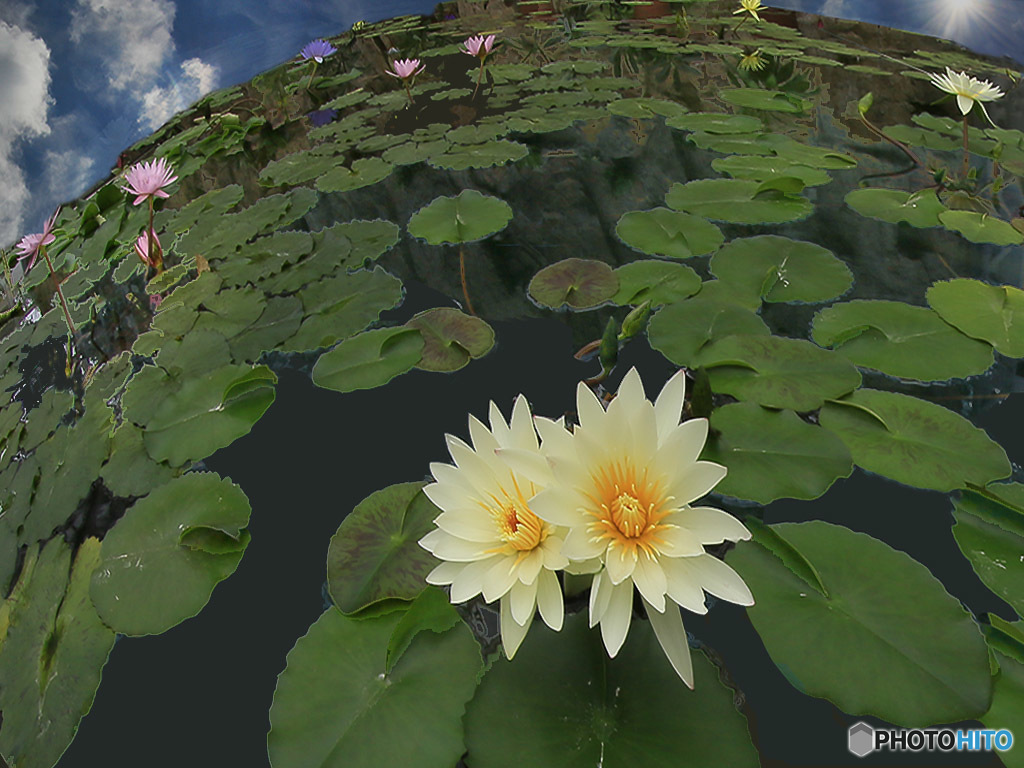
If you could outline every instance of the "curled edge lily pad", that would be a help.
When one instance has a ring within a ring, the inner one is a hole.
[[[698,297],[667,305],[653,315],[648,330],[649,344],[672,362],[682,366],[694,366],[702,349],[711,341],[739,334],[754,334],[767,336],[770,332],[763,320],[755,313],[733,304]]]
[[[1007,603],[1019,614],[1024,612],[1024,514],[977,491],[963,491],[959,500],[955,501],[953,514],[956,522],[952,530],[958,546],[971,563],[973,569],[984,584]],[[1012,484],[987,487],[1016,492],[1019,497],[1024,485]]]
[[[560,309],[564,305],[577,310],[594,308],[613,298],[619,290],[618,277],[608,264],[592,259],[570,258],[542,268],[532,279],[528,288],[529,297],[545,308]]]
[[[701,280],[697,273],[687,265],[652,259],[648,259],[628,263],[613,270],[619,279],[619,290],[611,301],[620,305],[637,305],[649,301],[652,307],[683,300],[701,291]]]
[[[411,482],[393,485],[375,492],[359,503],[341,524],[330,543],[327,566],[329,592],[336,606],[346,614],[355,613],[382,602],[412,601],[427,587],[426,576],[439,562],[418,544],[419,540],[434,528],[434,520],[441,511],[421,492],[424,482]]]
[[[918,228],[942,226],[939,215],[948,210],[939,200],[933,188],[911,193],[893,189],[872,188],[851,190],[846,196],[845,203],[862,215],[891,223],[905,222]]]
[[[432,245],[447,243],[458,244],[480,240],[505,228],[513,215],[511,207],[505,202],[497,198],[484,195],[474,190],[465,190],[455,197],[439,197],[414,213],[408,224],[408,230],[411,235],[422,238]]]
[[[970,241],[976,243],[986,243],[1004,246],[1024,243],[1024,234],[1015,229],[1009,222],[979,212],[960,210],[948,210],[939,214],[939,220],[946,228],[957,232]]]
[[[992,286],[977,280],[961,278],[933,284],[927,291],[927,301],[943,319],[966,335],[992,344],[999,352],[1010,357],[1024,357],[1024,290],[1008,285]]]
[[[702,217],[664,208],[656,208],[652,210],[627,212],[619,220],[615,229],[616,235],[629,246],[647,254],[666,256],[676,258],[687,258],[708,253],[719,247],[725,240],[719,228]]]
[[[313,382],[318,386],[344,393],[362,389],[369,389],[385,384],[393,378],[412,369],[420,360],[424,347],[423,337],[413,328],[383,328],[368,331],[352,336],[320,357],[312,371]]]
[[[803,182],[794,177],[774,177],[762,182],[739,179],[703,179],[681,184],[673,184],[666,196],[666,203],[672,208],[716,220],[742,224],[779,223],[798,220],[807,216],[813,211],[813,206],[809,200],[795,193],[803,188]]]
[[[213,473],[188,473],[159,487],[128,510],[123,518],[104,538],[101,553],[101,561],[93,575],[90,596],[104,622],[118,633],[129,635],[158,634],[197,614],[207,603],[216,584],[234,572],[248,543],[249,502],[239,487]]]
[[[418,368],[431,371],[448,372],[458,370],[468,364],[470,360],[482,357],[494,346],[495,336],[493,329],[482,319],[468,315],[454,308],[435,308],[419,313],[407,322],[405,326],[419,330],[423,342],[421,358],[416,364]]]

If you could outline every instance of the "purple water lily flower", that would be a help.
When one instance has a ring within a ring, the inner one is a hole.
[[[20,261],[30,257],[29,263],[25,268],[26,275],[34,264],[42,247],[53,242],[56,238],[52,233],[60,208],[46,221],[42,232],[26,235],[16,245]]]
[[[308,112],[307,116],[314,127],[319,127],[331,123],[337,116],[338,110],[329,108]]]
[[[386,70],[386,73],[404,80],[407,80],[419,74],[425,70],[425,65],[421,65],[420,60],[416,59],[410,59],[406,60],[395,60],[392,65],[395,71]]]
[[[322,39],[318,39],[310,42],[300,51],[300,56],[305,60],[313,59],[317,63],[322,63],[324,58],[336,52],[336,48],[326,41]]]
[[[171,195],[162,189],[177,180],[172,169],[162,157],[152,161],[140,163],[133,166],[126,172],[125,179],[128,185],[124,190],[137,196],[132,203],[137,204],[148,198],[158,197],[167,198]]]

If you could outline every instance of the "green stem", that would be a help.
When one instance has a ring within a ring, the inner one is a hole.
[[[410,105],[413,104],[413,98],[411,94],[411,89],[408,81],[404,80],[403,82],[405,86],[407,93],[409,99]]]
[[[475,98],[481,83],[482,76],[484,69],[483,63],[481,60],[481,64],[479,70],[478,76],[472,98],[476,99]]]
[[[309,80],[306,87],[308,91],[311,88],[314,76],[317,69],[317,62],[314,60],[312,60],[312,64],[313,64],[310,75]]]
[[[967,115],[963,115],[963,170],[962,168],[964,180],[966,180],[969,169],[968,129]]]
[[[47,252],[45,246],[40,246],[41,251],[47,264],[63,309],[68,327],[72,335],[76,334],[77,332],[73,323],[64,297],[58,280]]]

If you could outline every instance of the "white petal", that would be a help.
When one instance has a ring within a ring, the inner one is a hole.
[[[453,485],[447,482],[439,482],[426,485],[422,490],[432,503],[442,510],[448,510],[472,508],[476,506],[477,495],[474,491],[471,495],[461,486]]]
[[[481,593],[482,587],[482,581],[485,574],[493,566],[494,557],[467,564],[456,578],[451,582],[451,603],[463,603]]]
[[[542,552],[543,558],[543,564],[544,568],[554,571],[564,569],[569,563],[568,558],[563,554],[562,550],[564,543],[564,539],[556,535],[548,535],[538,548]]]
[[[530,585],[534,583],[542,569],[543,560],[544,554],[539,548],[535,548],[520,562],[517,571],[517,579],[524,584]]]
[[[524,625],[532,621],[535,612],[537,587],[535,583],[530,586],[517,581],[513,586],[505,599],[509,600],[512,616],[517,623]]]
[[[499,483],[498,479],[489,465],[468,445],[454,436],[446,435],[449,451],[458,468],[463,471],[465,477],[482,495]]]
[[[967,115],[971,110],[974,104],[974,99],[971,98],[962,94],[957,94],[957,104],[962,114]]]
[[[742,579],[732,568],[722,561],[710,555],[705,554],[695,558],[686,558],[682,560],[699,578],[703,589],[719,598],[741,605],[754,605],[754,599],[749,589]]]
[[[498,406],[492,400],[489,404],[489,419],[491,427],[491,431],[500,445],[508,445],[509,428]]]
[[[553,487],[539,493],[528,502],[529,509],[540,518],[555,525],[570,527],[582,525],[586,522],[587,518],[579,509],[581,498],[577,493],[562,487]]]
[[[658,432],[659,444],[664,441],[673,429],[679,424],[684,400],[685,388],[685,376],[683,370],[679,370],[666,383],[657,398],[654,406]]]
[[[666,455],[673,463],[676,468],[688,466],[696,462],[706,442],[709,427],[707,418],[695,418],[686,421],[676,427],[659,447],[659,455]]]
[[[491,548],[484,544],[463,540],[439,530],[439,535],[433,545],[432,553],[440,559],[465,562],[478,560],[487,556],[486,551]],[[421,539],[421,546],[424,541]]]
[[[516,448],[499,448],[495,453],[496,457],[515,473],[542,487],[552,484],[553,480],[552,472],[547,460],[539,450],[528,450]]]
[[[563,568],[566,572],[573,575],[587,575],[594,574],[602,570],[604,564],[599,556],[591,559],[576,561],[570,561],[568,565]]]
[[[469,431],[474,451],[480,454],[490,454],[499,447],[498,442],[484,424],[471,413],[468,418],[469,426]]]
[[[601,619],[601,632],[605,647],[610,657],[615,657],[625,641],[631,621],[633,597],[633,585],[631,579],[621,584],[611,587],[611,596],[607,607]]]
[[[589,598],[589,625],[592,629],[602,618],[608,607],[612,592],[612,586],[603,571],[599,571],[594,577]]]
[[[721,510],[709,507],[694,507],[681,510],[673,516],[673,522],[685,528],[695,535],[704,544],[716,544],[725,541],[737,541],[750,539],[751,535],[742,523],[730,514]]]
[[[653,561],[646,554],[642,553],[637,559],[636,566],[632,574],[633,581],[642,597],[659,612],[665,610],[665,595],[667,587],[666,577],[658,562]]]
[[[609,546],[606,558],[606,572],[612,583],[617,585],[632,576],[638,560],[634,550],[628,551],[622,546]]]
[[[489,571],[482,578],[482,590],[485,600],[489,603],[499,598],[504,597],[517,581],[517,571],[514,558],[505,556],[498,558]]]
[[[445,533],[439,529],[434,529],[422,537],[418,542],[419,546],[432,553],[438,541],[445,536]]]
[[[435,524],[444,531],[458,538],[481,543],[489,543],[494,546],[500,545],[501,541],[497,526],[493,518],[481,510],[473,512],[461,510],[457,512],[442,512],[435,520]]]
[[[678,513],[669,518],[674,526],[658,532],[659,542],[657,546],[660,553],[668,557],[683,557],[703,554],[705,550],[700,539],[690,530],[678,524]]]
[[[548,570],[542,570],[538,578],[536,599],[542,619],[553,630],[560,631],[563,625],[564,613],[564,607],[561,587],[555,574]]]
[[[463,472],[456,467],[450,465],[437,462],[432,462],[429,466],[431,473],[437,482],[443,484],[453,486],[461,489],[465,492],[467,496],[475,496],[477,491],[464,475]]]
[[[605,415],[605,411],[600,401],[590,388],[581,381],[577,388],[577,415],[582,428],[598,429]]]
[[[647,604],[647,614],[661,647],[678,675],[689,688],[694,689],[692,662],[688,642],[679,609],[674,605],[670,604],[664,612],[660,613]]]
[[[430,584],[440,586],[450,585],[463,569],[467,567],[467,563],[460,563],[445,561],[436,566],[426,577],[426,581]]]
[[[713,462],[699,461],[686,468],[677,476],[669,490],[669,495],[674,496],[674,503],[681,506],[688,504],[702,497],[712,490],[725,476],[727,472],[726,468]]]
[[[529,406],[525,397],[521,394],[516,397],[510,424],[510,447],[528,450],[537,450],[539,445]]]
[[[535,416],[534,423],[541,438],[544,451],[549,454],[571,455],[573,451],[572,444],[572,435],[565,427],[561,420],[555,421],[543,417]]]
[[[681,557],[679,558],[663,558],[661,562],[663,572],[667,581],[667,594],[672,601],[692,612],[703,615],[707,613],[705,595],[698,577],[687,565],[695,558]]]
[[[529,629],[531,621],[522,626],[513,619],[510,608],[510,597],[506,596],[501,599],[500,610],[500,629],[502,644],[506,657],[511,660],[514,656],[526,635]]]

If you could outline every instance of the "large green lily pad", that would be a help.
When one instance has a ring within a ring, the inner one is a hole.
[[[434,527],[433,521],[440,512],[421,491],[424,482],[413,482],[393,485],[374,493],[359,503],[343,522],[331,541],[328,556],[328,588],[336,606],[345,613],[351,614],[383,601],[413,600],[427,587],[425,577],[439,562],[417,543]]]
[[[912,193],[897,190],[880,188],[854,189],[846,195],[845,202],[861,215],[892,223],[905,222],[916,227],[929,227],[942,226],[938,216],[948,209],[939,201],[934,189],[927,189]]]
[[[934,310],[947,322],[968,336],[988,342],[1003,354],[1012,357],[1024,357],[1024,290],[1008,285],[994,286],[973,279],[960,278],[933,284],[927,291],[927,300]]]
[[[820,424],[839,436],[849,448],[856,464],[864,469],[912,486],[946,492],[972,484],[978,486],[1007,477],[1011,470],[1005,451],[980,429],[958,414],[939,405],[906,395],[871,389],[859,389],[842,399],[825,404],[820,413]]]
[[[714,433],[706,445],[702,458],[720,463],[728,468],[727,476],[715,487],[715,492],[764,504],[781,498],[815,499],[822,495],[838,479],[847,477],[852,473],[853,465],[849,450],[834,434],[803,421],[790,411],[770,410],[753,403],[733,403],[713,410],[710,423]]]
[[[734,178],[761,181],[780,176],[790,176],[798,178],[806,187],[829,184],[833,179],[826,171],[807,165],[795,163],[777,156],[735,155],[712,160],[712,167],[719,172],[728,174]]]
[[[745,134],[757,132],[763,127],[763,122],[755,116],[714,113],[686,113],[669,117],[666,121],[667,126],[681,130],[698,131],[713,134]]]
[[[722,281],[738,288],[742,294],[754,294],[769,302],[795,302],[814,303],[836,298],[848,290],[853,282],[853,276],[848,267],[828,250],[815,244],[774,235],[763,235],[732,240],[713,256],[710,263],[711,272]]]
[[[681,184],[673,184],[666,196],[666,202],[671,208],[684,211],[711,219],[741,224],[778,223],[793,221],[806,217],[812,212],[813,207],[809,200],[792,192],[803,187],[803,183],[795,177],[774,177],[762,182],[739,179],[703,179]],[[794,184],[783,184],[787,189],[779,189],[780,182],[791,180]]]
[[[970,241],[976,243],[987,243],[1002,246],[1024,244],[1024,234],[1016,229],[1007,221],[985,214],[973,211],[959,210],[948,210],[939,214],[939,220],[946,228],[957,232]]]
[[[416,329],[399,327],[370,330],[351,337],[320,357],[312,371],[313,382],[318,386],[344,393],[362,389],[368,389],[385,384],[393,378],[412,369],[421,359],[424,347],[424,339]]]
[[[972,491],[964,491],[954,505],[954,519],[953,534],[961,550],[971,563],[981,581],[1020,614],[1024,613],[1024,514],[997,501]],[[1014,484],[1002,487],[1020,492],[1024,485]]]
[[[267,741],[272,768],[377,768],[384,765],[431,768],[454,765],[464,751],[461,720],[466,702],[472,697],[481,665],[480,649],[468,628],[461,622],[442,632],[419,632],[391,670],[385,667],[389,643],[406,612],[394,612],[373,618],[352,619],[330,607],[288,653],[285,670],[279,676],[270,713],[271,730]]]
[[[248,543],[249,502],[239,487],[213,473],[189,473],[160,486],[127,510],[124,517],[104,538],[100,564],[93,575],[90,595],[104,623],[119,633],[129,635],[158,634],[195,615],[206,605],[216,584],[234,572]]]
[[[810,695],[829,699],[845,712],[853,715],[870,714],[904,727],[920,727],[975,718],[988,709],[991,693],[987,648],[976,621],[922,564],[870,536],[821,521],[771,526],[815,567],[828,596],[808,585],[769,550],[754,542],[741,542],[726,558],[751,588],[756,602],[747,612],[770,655],[794,686]]]
[[[737,106],[752,109],[793,113],[806,112],[810,107],[812,102],[789,93],[758,88],[725,88],[718,91],[718,95],[724,100]]]
[[[445,243],[458,244],[476,241],[496,233],[505,228],[513,215],[511,207],[505,202],[497,198],[484,195],[474,190],[465,190],[455,197],[439,197],[413,214],[408,225],[409,234],[422,238],[432,245],[439,245]]]
[[[712,341],[735,335],[769,335],[769,329],[762,319],[752,311],[730,303],[698,297],[667,305],[654,314],[650,322],[648,333],[650,344],[672,362],[682,366],[696,366],[700,351]]]
[[[718,227],[701,217],[664,208],[656,208],[652,210],[627,212],[619,220],[615,229],[616,235],[629,246],[644,253],[675,258],[687,258],[711,252],[724,243],[724,237]]]
[[[714,667],[699,651],[692,651],[695,691],[688,690],[673,671],[647,621],[634,619],[625,644],[613,661],[608,659],[597,631],[588,629],[585,611],[567,617],[562,632],[555,633],[535,625],[511,662],[501,658],[486,674],[465,716],[467,763],[478,768],[506,768],[513,753],[517,763],[538,768],[591,768],[602,765],[635,767],[676,766],[745,768],[759,765],[743,716],[734,708],[733,692],[721,683]],[[670,600],[668,610],[679,610]],[[507,727],[512,716],[516,727]]]
[[[982,374],[994,361],[991,345],[966,336],[932,310],[895,301],[871,300],[855,300],[834,305],[817,314],[813,320],[812,337],[819,345],[832,347],[856,364],[894,376],[922,381],[936,381]]]
[[[632,262],[618,267],[614,271],[619,281],[619,290],[611,300],[618,305],[638,305],[648,301],[654,306],[680,301],[689,297],[701,290],[701,280],[695,271],[686,265],[651,259]]]

